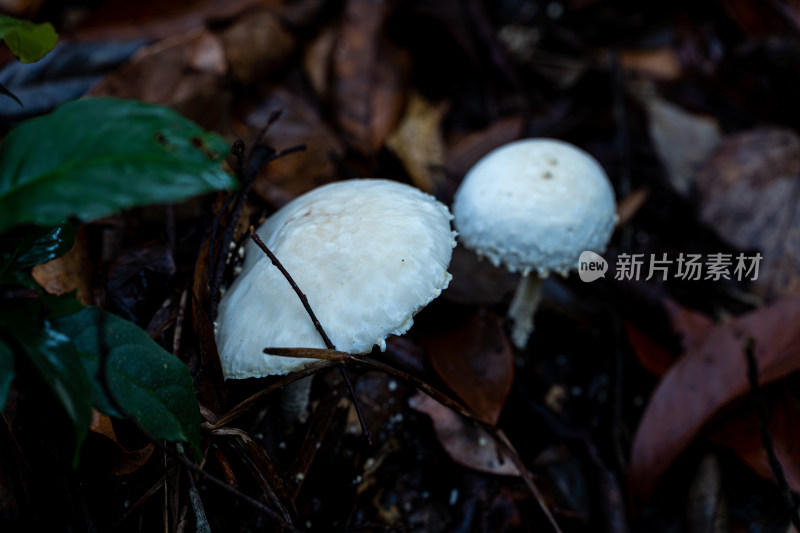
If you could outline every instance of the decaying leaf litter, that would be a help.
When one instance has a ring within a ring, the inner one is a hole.
[[[212,195],[181,204],[140,208],[80,226],[71,254],[33,273],[51,291],[70,292],[138,324],[189,366],[204,418],[202,470],[236,488],[235,496],[194,472],[199,498],[211,530],[280,530],[280,521],[308,531],[553,531],[539,504],[545,505],[563,531],[788,531],[791,521],[764,444],[747,371],[748,346],[758,369],[769,434],[789,488],[799,489],[793,428],[796,424],[797,309],[794,212],[800,106],[796,102],[799,12],[791,2],[705,2],[654,7],[613,2],[435,2],[197,0],[189,2],[84,3],[6,2],[1,8],[55,23],[62,37],[58,67],[3,81],[27,106],[3,113],[10,125],[49,103],[87,95],[138,99],[167,105],[232,142],[241,139],[253,165],[238,172],[243,196]],[[615,279],[613,269],[596,282],[548,278],[530,342],[524,351],[511,348],[504,318],[517,278],[456,247],[450,288],[418,315],[409,334],[389,339],[386,353],[347,367],[375,442],[368,447],[339,372],[322,362],[313,386],[311,419],[289,425],[281,418],[276,391],[293,377],[240,383],[223,382],[213,331],[215,300],[208,289],[229,284],[234,268],[227,252],[247,239],[247,228],[303,192],[348,177],[382,177],[412,184],[449,204],[466,170],[494,147],[524,137],[552,137],[570,141],[597,157],[612,180],[621,216],[605,258],[618,265],[624,254],[676,258],[681,254],[763,254],[758,281],[645,279]],[[184,468],[122,420],[94,417],[78,470],[68,469],[69,428],[30,398],[11,395],[4,412],[0,462],[3,520],[35,519],[94,530],[192,530],[199,522]],[[110,59],[99,54],[122,41],[131,47]],[[271,509],[267,515],[244,498]]]

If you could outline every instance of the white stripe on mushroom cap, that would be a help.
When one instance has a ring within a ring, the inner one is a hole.
[[[306,295],[312,309],[337,349],[352,353],[367,353],[376,345],[385,350],[385,337],[406,333],[413,323],[413,316],[448,287],[451,276],[447,271],[455,242],[455,235],[450,226],[452,216],[446,206],[416,188],[397,182],[378,179],[355,179],[326,185],[298,197],[271,216],[257,231]],[[298,347],[325,348],[324,344],[299,299],[283,276],[252,241],[247,247],[243,271],[222,299],[219,308],[217,340],[225,378],[239,379],[289,373],[313,361],[267,355],[261,351],[267,347]]]
[[[464,178],[454,198],[453,213],[461,242],[476,253],[487,258],[496,266],[503,264],[512,272],[519,271],[526,275],[533,270],[543,277],[554,271],[564,275],[577,267],[580,253],[586,250],[603,253],[616,221],[616,210],[613,190],[603,169],[595,159],[585,152],[566,142],[550,139],[524,139],[503,146],[489,153],[470,169]]]

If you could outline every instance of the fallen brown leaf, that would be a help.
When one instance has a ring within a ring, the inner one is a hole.
[[[629,342],[637,359],[644,369],[655,376],[661,376],[666,373],[675,361],[677,356],[647,335],[629,321],[624,320],[623,325],[628,337]]]
[[[413,409],[426,414],[431,418],[436,435],[440,443],[448,454],[455,462],[472,469],[493,474],[519,476],[520,474],[513,462],[497,444],[493,437],[478,424],[459,415],[421,392],[417,394],[409,399],[409,404]]]
[[[663,46],[651,49],[627,49],[620,52],[619,59],[622,69],[630,73],[659,80],[674,80],[680,77],[683,71],[679,55],[676,49],[670,46]]]
[[[136,471],[144,465],[149,459],[155,449],[155,445],[151,443],[146,444],[143,448],[136,450],[128,450],[120,443],[118,439],[110,418],[106,415],[94,410],[89,430],[96,434],[101,435],[114,444],[114,458],[110,467],[110,473],[120,476],[129,474]]]
[[[800,319],[800,298],[787,298],[767,307],[745,314],[725,324],[709,327],[707,319],[703,320],[672,305],[667,306],[675,330],[684,335],[685,353],[666,373],[651,396],[634,437],[628,478],[629,494],[635,505],[641,505],[649,496],[668,467],[721,408],[749,391],[745,353],[745,343],[752,338],[761,384],[771,383],[800,368],[800,331],[796,326]]]
[[[332,59],[333,51],[338,39],[338,28],[334,26],[328,26],[314,39],[312,43],[305,48],[303,59],[303,67],[311,85],[316,95],[321,98],[326,98],[330,90],[331,63]]]
[[[141,48],[127,64],[108,75],[89,91],[91,95],[135,99],[170,106],[204,127],[218,131],[228,131],[230,119],[227,102],[228,98],[223,82],[227,67],[224,47],[220,38],[205,29],[196,29]]]
[[[451,174],[460,178],[481,158],[492,150],[506,143],[519,139],[522,134],[525,123],[523,117],[514,115],[498,120],[485,129],[471,132],[463,136],[449,139],[446,160],[446,167]]]
[[[670,183],[675,190],[684,195],[690,194],[693,187],[693,181],[698,168],[703,164],[722,139],[718,124],[714,118],[692,114],[672,103],[653,95],[645,94],[642,99],[649,118],[649,134],[659,158],[664,166]]]
[[[267,78],[273,75],[286,64],[296,48],[296,39],[293,33],[288,30],[277,14],[269,10],[261,9],[251,11],[241,17],[223,32],[221,36],[225,46],[226,55],[234,78],[244,84],[249,84],[257,80]]]
[[[280,118],[272,124],[264,137],[263,142],[279,151],[305,144],[305,150],[276,159],[262,168],[254,184],[254,192],[270,204],[280,205],[307,191],[336,179],[339,171],[337,161],[342,155],[344,149],[340,140],[323,121],[318,110],[312,102],[286,89],[281,88],[274,91],[245,117],[245,122],[253,134],[260,131],[274,112],[282,111]]]
[[[453,278],[447,290],[442,294],[443,298],[460,304],[473,305],[490,305],[502,303],[513,293],[519,283],[519,275],[510,273],[507,269],[495,267],[487,260],[480,258],[476,254],[462,246],[457,246],[453,252],[450,268]]]
[[[412,93],[406,108],[405,114],[397,127],[386,140],[387,147],[399,157],[416,187],[429,193],[435,193],[442,189],[444,181],[444,168],[445,148],[441,128],[441,123],[449,107],[447,102],[432,103],[417,93]]]
[[[384,26],[392,3],[378,0],[347,0],[338,38],[333,50],[332,67],[334,78],[332,99],[338,122],[349,145],[356,150],[366,155],[371,155],[382,146],[385,139],[394,128],[402,115],[410,67],[408,55],[405,51],[393,45],[384,35]]]
[[[62,295],[77,290],[77,297],[85,305],[90,305],[94,303],[93,292],[93,274],[85,228],[78,228],[73,246],[66,254],[47,262],[33,267],[32,276],[49,294]]]
[[[172,2],[160,0],[122,0],[103,4],[92,12],[81,24],[73,38],[86,41],[93,41],[135,39],[163,39],[203,27],[209,22],[232,18],[253,7],[262,6],[268,7],[280,5],[280,0],[189,0],[178,2]]]
[[[696,181],[701,200],[700,211],[701,218],[714,229],[720,237],[742,250],[759,250],[763,257],[758,277],[753,284],[753,290],[762,296],[771,297],[794,294],[800,291],[800,217],[795,206],[800,190],[800,136],[791,130],[773,128],[754,130],[731,135],[723,142],[697,174]]]
[[[9,15],[30,20],[33,20],[41,8],[44,3],[44,0],[0,0],[0,10]]]
[[[800,427],[797,422],[800,418],[800,407],[796,397],[785,387],[779,394],[771,398],[767,406],[769,414],[769,431],[772,438],[775,452],[782,466],[788,484],[795,492],[800,491],[800,455],[795,444],[800,441]],[[708,434],[709,440],[726,446],[736,453],[754,472],[763,478],[774,480],[774,476],[763,441],[759,421],[753,409],[739,409]]]
[[[475,414],[478,418],[492,425],[496,425],[512,385],[514,373],[513,351],[498,316],[489,311],[482,309],[473,314],[467,321],[455,330],[432,333],[423,338],[421,342],[427,351],[433,367],[438,375]]]

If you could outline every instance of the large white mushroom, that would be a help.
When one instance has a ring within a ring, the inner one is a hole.
[[[431,196],[409,185],[383,179],[354,179],[325,185],[297,198],[273,214],[256,232],[295,280],[337,350],[353,353],[367,353],[376,345],[384,351],[387,336],[404,334],[413,325],[413,316],[448,287],[451,276],[447,271],[456,241],[450,223],[452,216],[447,207]],[[253,242],[247,245],[243,269],[222,299],[219,306],[217,340],[224,376],[229,380],[285,374],[302,368],[313,360],[275,356],[262,352],[267,347],[292,347],[325,348],[324,343],[297,295],[284,277]]]
[[[466,174],[455,195],[453,206],[454,221],[461,243],[482,257],[486,257],[496,266],[505,265],[508,270],[521,273],[522,277],[507,314],[513,323],[512,340],[517,347],[524,348],[533,329],[533,315],[541,297],[542,279],[555,272],[564,276],[577,267],[580,253],[584,251],[603,253],[616,223],[616,209],[613,189],[601,165],[587,153],[566,142],[550,139],[524,139],[499,147],[482,158]]]

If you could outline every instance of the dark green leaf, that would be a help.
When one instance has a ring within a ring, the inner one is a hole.
[[[77,289],[68,293],[60,295],[49,294],[44,292],[40,295],[39,299],[46,313],[47,318],[51,320],[76,313],[83,309],[84,306],[78,298]]]
[[[14,54],[24,63],[31,63],[39,60],[54,48],[59,37],[50,23],[37,24],[5,15],[0,15],[0,37]]]
[[[86,307],[81,312],[55,320],[56,327],[71,337],[76,347],[81,353],[84,366],[94,382],[93,394],[95,406],[104,413],[118,417],[122,415],[107,396],[97,376],[101,351],[98,338],[98,327],[103,327],[105,348],[107,352],[107,382],[116,402],[146,430],[155,437],[173,441],[185,441],[191,444],[195,451],[199,450],[200,426],[199,407],[192,378],[186,365],[163,349],[136,325],[95,307]]]
[[[135,101],[97,98],[68,102],[48,115],[27,121],[9,133],[0,147],[0,232],[25,222],[51,226],[64,218],[76,216],[84,220],[106,215],[123,208],[151,203],[175,201],[205,192],[233,187],[236,183],[220,166],[229,149],[224,140],[215,134],[205,132],[195,124],[167,108]]]
[[[7,96],[11,98],[21,106],[19,107],[24,107],[24,106],[20,99],[14,94],[1,84],[0,85],[0,94]]]
[[[20,302],[10,305],[0,313],[0,327],[4,332],[6,341],[13,341],[28,358],[64,408],[73,424],[76,442],[75,449],[75,460],[88,430],[91,419],[92,407],[92,391],[90,382],[79,355],[68,336],[52,328],[48,322],[37,318],[38,305],[34,306],[34,302]]]
[[[0,274],[0,285],[17,285],[27,289],[34,293],[42,289],[29,272],[17,271],[8,271]]]
[[[13,353],[9,347],[0,339],[0,412],[2,412],[4,408],[14,376],[14,362]]]
[[[69,251],[73,245],[75,237],[72,225],[67,221],[61,221],[58,226],[49,228],[33,226],[7,233],[0,237],[0,277],[5,273],[24,270],[36,265],[49,261]]]

